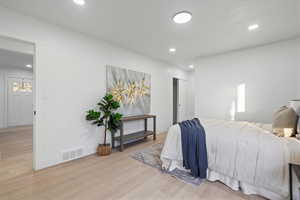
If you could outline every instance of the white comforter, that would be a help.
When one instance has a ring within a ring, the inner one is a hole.
[[[267,128],[271,128],[262,124],[244,122],[238,122],[218,120],[200,120],[206,131],[206,138],[208,158],[208,179],[214,181],[219,180],[236,190],[240,187],[246,194],[258,194],[271,199],[284,199],[288,198],[288,162],[300,162],[300,143],[297,139],[289,138],[281,138],[274,135]],[[164,168],[171,170],[175,168],[182,168],[181,135],[179,125],[173,125],[169,130],[161,156]]]

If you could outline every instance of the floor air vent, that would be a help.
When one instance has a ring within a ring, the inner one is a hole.
[[[83,148],[76,148],[78,149],[73,149],[65,151],[62,152],[62,160],[65,161],[73,160],[79,158],[83,156]]]

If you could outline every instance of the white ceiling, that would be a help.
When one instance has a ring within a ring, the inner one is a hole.
[[[32,68],[27,68],[26,65],[31,64],[29,65],[33,65],[33,55],[16,52],[0,49],[0,68],[3,67],[7,68],[8,67],[14,67],[30,70],[32,70]]]
[[[0,0],[0,4],[4,6],[48,21],[49,22],[64,26],[97,37],[142,54],[174,64],[185,67],[198,57],[207,56],[238,49],[270,43],[276,41],[294,38],[300,35],[300,0],[100,0],[86,0],[86,5],[82,7],[75,5],[72,0]],[[184,10],[190,11],[193,15],[192,21],[187,24],[180,25],[172,22],[171,17],[177,12]],[[260,25],[260,29],[252,32],[248,31],[247,26],[256,23]],[[177,50],[176,54],[170,55],[168,51],[169,47],[175,47]]]

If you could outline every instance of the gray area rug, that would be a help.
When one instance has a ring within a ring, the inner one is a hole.
[[[160,159],[160,155],[163,147],[163,144],[158,143],[160,144],[155,144],[151,146],[136,152],[135,152],[129,156],[143,163],[159,170],[163,173],[166,173],[180,180],[193,185],[200,185],[204,180],[199,178],[195,178],[188,172],[182,170],[176,169],[170,172],[167,171],[162,169],[162,163]]]

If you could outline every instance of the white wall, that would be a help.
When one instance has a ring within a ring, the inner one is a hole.
[[[221,119],[230,119],[230,111],[232,102],[236,100],[236,89],[238,84],[246,83],[246,113],[236,113],[236,120],[244,120],[266,122],[271,122],[273,113],[279,107],[287,104],[289,100],[299,97],[299,75],[300,39],[273,44],[266,46],[249,49],[201,59],[197,60],[197,67],[195,76],[196,84],[196,113],[198,117],[214,118]]]
[[[298,75],[297,81],[298,79],[298,87],[297,91],[298,91],[297,95],[297,99],[300,99],[300,79]],[[298,60],[297,67],[298,65],[298,70],[297,74],[299,75],[300,74],[300,56],[298,56]],[[300,45],[298,45],[297,53],[298,52],[300,52]],[[300,3],[299,4],[300,6]]]
[[[13,39],[5,37],[1,37],[0,40],[0,49],[3,49],[15,52],[19,52],[21,53],[33,55],[34,53],[34,46],[32,44],[24,42],[17,41]]]
[[[11,67],[1,65],[1,60],[0,62],[0,128],[7,128],[7,108],[6,110],[7,104],[7,95],[6,93],[7,83],[6,81],[8,76],[25,77],[32,78],[33,74],[31,70],[23,69],[16,67]],[[1,45],[1,40],[0,43]]]
[[[5,114],[6,116],[5,101],[5,95],[6,97],[5,92],[6,92],[5,89],[5,75],[4,73],[0,73],[0,128],[4,128],[6,125],[6,119]]]
[[[195,75],[194,71],[193,71],[189,73],[189,78],[188,82],[189,88],[188,95],[189,113],[190,118],[194,118],[195,116],[195,89],[196,91],[195,84]]]
[[[85,111],[93,107],[96,103],[105,93],[105,64],[122,67],[147,73],[152,74],[152,90],[151,109],[152,113],[157,115],[157,125],[158,131],[165,131],[172,123],[172,76],[185,76],[185,73],[168,65],[111,45],[107,43],[52,25],[44,23],[30,17],[20,15],[5,8],[0,7],[0,27],[6,27],[0,29],[0,35],[16,38],[35,43],[36,47],[36,67],[35,71],[36,91],[36,99],[35,99],[37,114],[36,119],[35,149],[36,153],[35,164],[36,169],[44,168],[62,162],[62,151],[68,149],[83,147],[85,155],[94,153],[97,145],[100,141],[102,137],[102,130],[96,128],[88,124],[85,120]]]

